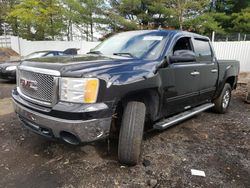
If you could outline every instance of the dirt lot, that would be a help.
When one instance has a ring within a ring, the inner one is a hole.
[[[48,140],[29,132],[22,127],[14,114],[10,105],[10,90],[15,86],[13,84],[0,81],[0,175],[0,187],[67,187],[71,188],[78,187],[179,187],[250,187],[250,105],[243,103],[245,87],[241,85],[236,92],[234,92],[231,107],[228,113],[224,115],[220,115],[209,112],[203,113],[191,119],[169,129],[163,132],[152,132],[145,135],[143,146],[143,157],[139,165],[132,167],[121,166],[116,160],[117,145],[113,141],[111,144],[111,150],[108,155],[105,141],[97,143],[94,145],[74,147],[53,141]],[[206,173],[206,177],[192,176],[190,170],[192,169],[202,170]]]
[[[20,57],[18,53],[13,50],[9,48],[0,48],[0,63],[3,62],[8,61],[13,59],[14,60],[20,59]]]

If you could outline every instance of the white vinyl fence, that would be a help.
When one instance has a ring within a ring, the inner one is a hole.
[[[240,61],[240,71],[243,72],[250,72],[250,41],[239,41],[235,42],[213,42],[213,44],[217,58],[220,59],[227,59],[236,60]]]
[[[9,36],[1,37],[0,35],[0,47],[9,48],[11,47],[11,37]]]
[[[57,50],[62,51],[69,48],[77,48],[81,49],[77,52],[83,54],[87,53],[91,49],[95,47],[100,43],[98,42],[76,41],[30,41],[14,36],[10,36],[4,37],[6,36],[0,36],[0,47],[11,47],[11,48],[22,56],[25,56],[33,52],[47,50]],[[5,38],[7,38],[9,42],[6,42]]]
[[[93,48],[99,44],[99,42],[76,41],[29,41],[18,37],[10,36],[5,37],[0,35],[0,47],[10,47],[17,52],[22,56],[24,56],[36,51],[49,50],[64,50],[68,48],[80,48],[79,53],[82,54],[89,52],[89,50]],[[236,60],[240,61],[241,72],[250,72],[250,41],[239,41],[235,42],[212,42],[218,59],[227,59]]]

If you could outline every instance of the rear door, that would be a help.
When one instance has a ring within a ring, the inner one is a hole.
[[[199,70],[200,74],[199,79],[199,93],[200,91],[199,99],[199,103],[203,103],[211,101],[216,89],[216,87],[218,76],[218,66],[209,41],[204,39],[194,38],[193,41],[194,48],[197,58],[198,63],[199,61]]]

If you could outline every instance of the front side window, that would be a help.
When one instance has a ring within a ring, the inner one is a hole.
[[[47,54],[43,57],[51,57],[55,56],[53,52],[51,52]]]
[[[176,51],[183,50],[188,50],[193,51],[191,45],[190,38],[188,37],[182,37],[184,38],[180,38],[176,43],[173,49],[173,55]]]
[[[169,58],[170,62],[171,63],[192,63],[196,62],[196,60],[195,56],[191,42],[191,38],[189,37],[183,37],[179,39],[178,39],[176,43],[174,45],[172,51],[172,56],[171,54]]]
[[[42,57],[48,53],[46,52],[35,52],[30,54],[26,56],[25,55],[25,59],[29,59],[38,58]]]
[[[58,52],[59,57],[60,56],[62,56],[66,55],[66,54],[62,52]]]

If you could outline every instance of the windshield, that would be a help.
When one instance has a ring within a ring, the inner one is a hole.
[[[118,34],[106,40],[100,44],[94,49],[89,53],[93,53],[106,55],[110,55],[127,56],[139,58],[150,59],[157,59],[162,51],[164,45],[167,38],[167,36],[160,32],[150,32],[144,33],[130,32],[126,32],[124,33]]]
[[[30,59],[42,57],[49,52],[35,52],[33,53],[32,53],[24,57],[26,58],[23,59]]]

